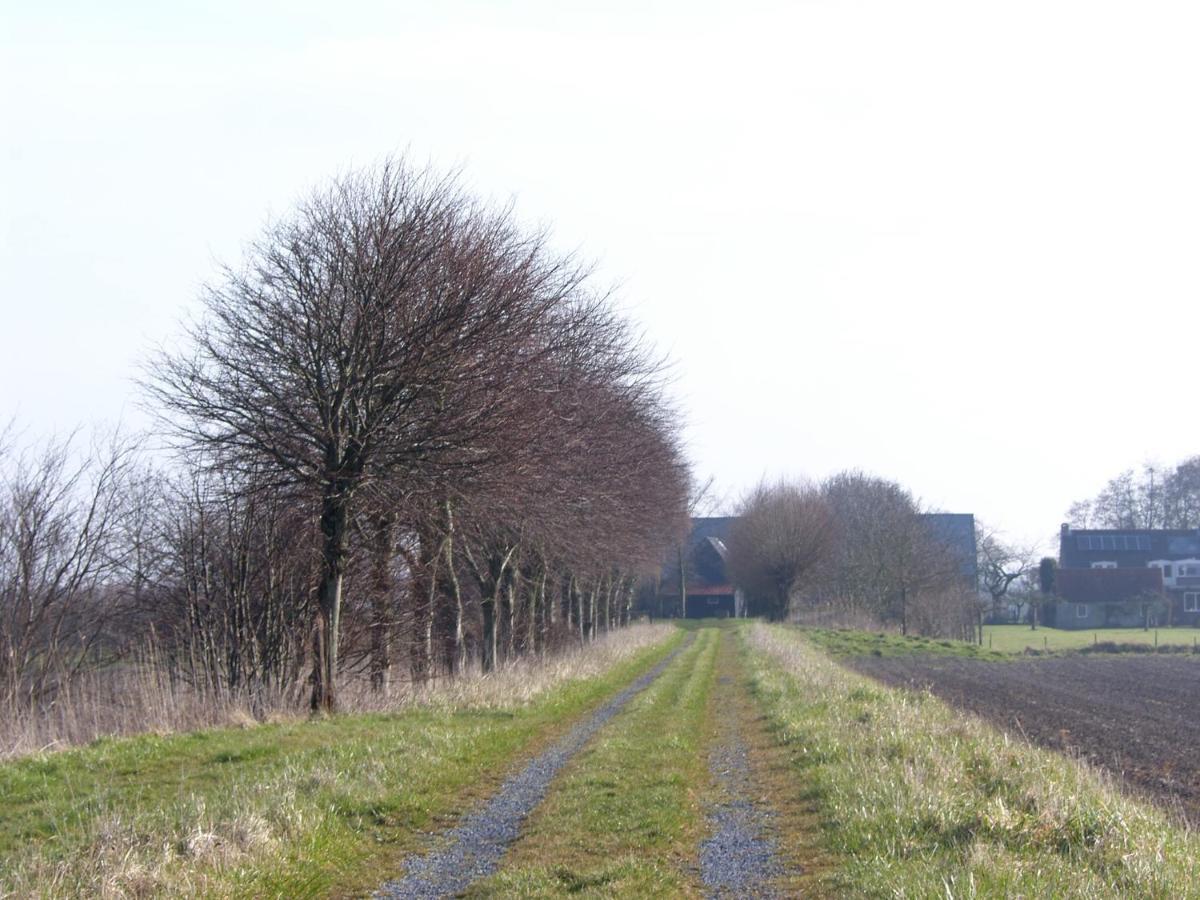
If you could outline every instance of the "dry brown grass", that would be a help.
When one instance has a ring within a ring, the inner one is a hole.
[[[253,695],[217,686],[198,686],[171,677],[168,666],[152,651],[120,665],[84,674],[50,704],[36,709],[16,703],[0,710],[0,760],[86,744],[98,738],[148,733],[167,734],[216,727],[251,727],[259,723],[297,721],[307,717],[305,690],[259,690]],[[397,711],[418,707],[453,708],[507,708],[527,704],[568,679],[593,677],[650,646],[666,640],[674,628],[665,624],[636,624],[601,637],[592,644],[541,656],[521,658],[486,676],[476,666],[455,677],[434,679],[427,687],[405,683],[393,686],[386,696],[373,692],[366,679],[347,679],[340,694],[343,713]]]

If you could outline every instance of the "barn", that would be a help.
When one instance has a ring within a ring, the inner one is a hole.
[[[698,517],[692,519],[692,528],[686,543],[680,549],[680,553],[664,567],[660,581],[659,600],[661,609],[668,615],[679,615],[681,607],[687,618],[724,617],[739,617],[745,614],[742,592],[731,584],[726,568],[728,532],[735,517]],[[684,604],[680,604],[680,582],[684,583]],[[681,561],[684,578],[680,577]]]

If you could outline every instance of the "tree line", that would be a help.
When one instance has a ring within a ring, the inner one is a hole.
[[[663,368],[585,265],[553,250],[548,233],[522,227],[511,208],[497,208],[473,198],[457,179],[396,159],[339,177],[315,191],[250,244],[241,263],[224,267],[203,292],[202,311],[173,348],[155,353],[142,381],[173,457],[153,460],[125,439],[80,455],[77,441],[52,442],[40,454],[9,449],[0,459],[0,689],[7,697],[44,698],[81,666],[152,634],[181,676],[243,690],[306,690],[313,710],[335,710],[341,678],[355,674],[386,693],[399,665],[417,683],[476,663],[486,669],[567,640],[586,641],[629,620],[637,581],[655,570],[685,524],[689,474],[680,446],[676,415],[663,398]]]
[[[1093,497],[1074,503],[1067,512],[1068,521],[1075,527],[1117,529],[1200,529],[1200,454],[1184,460],[1173,466],[1144,465],[1139,471],[1127,470],[1114,477]]]
[[[977,637],[981,613],[976,588],[965,568],[970,565],[936,532],[912,494],[895,482],[849,470],[818,484],[802,481],[763,482],[745,496],[730,534],[728,567],[733,581],[745,591],[750,613],[776,618],[790,616],[804,621],[894,627],[903,632],[971,639]]]

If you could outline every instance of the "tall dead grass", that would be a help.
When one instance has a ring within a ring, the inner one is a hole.
[[[259,722],[301,720],[307,717],[307,693],[303,684],[288,688],[260,687],[252,692],[180,679],[158,653],[150,649],[123,663],[86,673],[58,692],[52,702],[37,707],[14,702],[0,709],[0,760],[81,745],[100,738],[146,733],[163,734],[217,727],[251,727]],[[436,678],[426,685],[394,684],[386,695],[372,690],[368,678],[346,678],[340,698],[342,712],[392,712],[420,706],[444,708],[508,708],[527,704],[567,680],[592,677],[648,647],[666,640],[674,630],[671,625],[641,623],[600,636],[594,643],[536,657],[524,657],[486,675],[476,665],[454,677]]]

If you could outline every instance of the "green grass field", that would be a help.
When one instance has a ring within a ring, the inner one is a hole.
[[[532,701],[502,706],[410,710],[391,714],[358,714],[280,725],[100,740],[86,747],[0,763],[0,897],[156,896],[307,897],[367,894],[395,872],[402,858],[496,788],[516,760],[526,757],[580,715],[660,660],[683,636],[680,632],[595,676],[567,677]]]
[[[1112,628],[1075,631],[1041,627],[1034,630],[1026,625],[989,625],[984,627],[983,648],[1006,653],[1021,653],[1027,648],[1040,651],[1057,651],[1082,649],[1097,643],[1136,644],[1154,645],[1156,641],[1161,646],[1192,646],[1200,643],[1200,628],[1164,628],[1145,630],[1138,628]]]
[[[1075,759],[1016,740],[924,693],[888,689],[840,666],[834,656],[925,654],[1014,660],[1030,634],[1051,650],[1083,649],[1089,641],[1153,640],[1153,632],[991,628],[993,650],[959,642],[749,623],[687,624],[697,638],[649,688],[609,722],[556,778],[494,874],[469,888],[469,897],[703,896],[697,877],[698,848],[706,833],[705,809],[716,788],[706,764],[721,721],[741,715],[748,756],[758,768],[752,800],[770,809],[779,842],[806,897],[942,897],[1200,898],[1200,837]],[[363,896],[400,871],[403,860],[494,792],[505,775],[683,640],[683,628],[664,632],[585,675],[568,666],[536,696],[506,704],[448,706],[173,735],[100,740],[90,746],[0,763],[0,897],[324,897]],[[1194,638],[1196,630],[1165,631],[1177,644]]]

